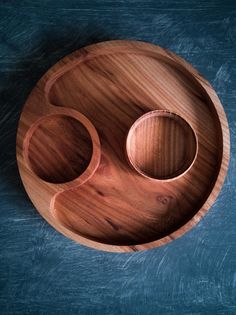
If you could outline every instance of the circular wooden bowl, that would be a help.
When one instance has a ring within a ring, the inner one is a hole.
[[[148,178],[165,181],[173,180],[180,176],[183,176],[193,164],[197,155],[197,141],[195,133],[189,124],[177,114],[164,110],[158,110],[149,112],[140,117],[131,127],[128,134],[126,142],[126,154],[130,163],[138,173]]]
[[[20,174],[27,193],[41,215],[56,229],[68,237],[82,244],[107,251],[124,252],[148,249],[165,244],[182,235],[196,224],[212,205],[222,187],[228,166],[230,145],[227,120],[222,106],[215,92],[208,82],[188,63],[171,52],[151,44],[133,41],[111,41],[88,46],[62,59],[43,76],[31,93],[24,106],[20,120],[17,136],[17,158]],[[127,153],[123,150],[126,143]]]
[[[28,130],[24,138],[23,147],[23,157],[29,170],[40,180],[52,186],[54,190],[59,190],[59,191],[83,184],[93,175],[99,166],[101,154],[100,142],[99,137],[95,128],[89,120],[82,114],[70,109],[64,108],[55,108],[50,105],[46,106],[47,114],[37,119]]]

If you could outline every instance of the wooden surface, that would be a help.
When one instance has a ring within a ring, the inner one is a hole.
[[[57,1],[56,4],[46,0],[42,2],[30,1],[7,1],[0,4],[1,46],[1,74],[0,141],[1,145],[0,156],[0,212],[1,220],[0,235],[0,305],[2,314],[112,314],[165,314],[235,314],[235,217],[236,197],[235,128],[236,124],[235,99],[236,74],[235,69],[235,2],[209,1],[134,1],[116,1],[116,3],[109,1]],[[193,65],[213,86],[223,105],[229,122],[231,137],[231,161],[226,181],[219,196],[211,209],[198,225],[182,237],[164,246],[148,251],[143,251],[121,255],[90,249],[72,241],[60,234],[41,217],[26,195],[17,172],[15,153],[15,136],[20,113],[28,95],[40,77],[54,64],[63,57],[79,48],[98,41],[123,38],[145,40],[167,48],[180,55]]]
[[[43,121],[41,123],[34,132],[31,137],[27,151],[30,166],[35,174],[45,181],[56,184],[71,181],[78,177],[87,169],[93,153],[92,142],[88,132],[85,127],[72,117],[64,115],[51,115]]]
[[[87,46],[66,57],[49,70],[41,79],[26,101],[21,115],[17,136],[17,157],[20,174],[27,193],[42,216],[58,230],[79,243],[107,251],[122,252],[144,250],[165,244],[185,233],[199,221],[213,203],[219,192],[224,181],[228,164],[230,147],[228,125],[222,105],[213,89],[191,66],[174,54],[158,46],[138,41],[108,41],[101,43]],[[146,146],[145,131],[149,141],[156,141],[163,157],[156,151],[152,160],[157,162],[156,155],[160,155],[159,172],[153,170],[163,181],[154,181],[147,177],[149,169],[142,171],[147,176],[142,176],[131,168],[125,157],[130,157],[130,149],[125,154],[124,149],[127,133],[136,133],[132,150],[139,150],[137,136],[144,146],[142,152],[150,162],[150,149]],[[88,153],[88,138],[77,128],[76,113],[80,113],[89,119],[96,129],[101,143],[101,160],[92,171],[83,165],[94,159],[95,151]],[[67,109],[75,113],[74,124],[68,123]],[[87,171],[91,175],[88,182],[79,180]],[[162,124],[154,123],[156,117],[162,113]],[[140,120],[152,114],[152,120],[146,118],[146,123],[140,125]],[[166,175],[167,169],[161,163],[165,163],[172,173]],[[55,112],[60,112],[62,106],[63,116],[55,116]],[[157,135],[151,136],[156,131],[162,138],[157,139]],[[84,158],[82,165],[80,155]]]

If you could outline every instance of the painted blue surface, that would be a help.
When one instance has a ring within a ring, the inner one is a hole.
[[[236,107],[236,1],[186,1],[152,1],[148,0],[108,1],[93,0],[89,1],[62,0],[54,1],[2,1],[0,3],[0,185],[0,314],[75,314],[110,315],[123,314],[134,315],[177,314],[236,314]],[[97,251],[79,245],[59,234],[44,221],[33,207],[22,186],[17,170],[15,158],[15,135],[20,112],[27,96],[36,82],[48,68],[65,55],[85,45],[107,39],[138,39],[152,42],[172,50],[188,60],[210,81],[216,90],[224,106],[229,122],[231,133],[231,164],[224,187],[216,203],[200,223],[186,235],[166,246],[148,251],[131,254],[115,254]]]

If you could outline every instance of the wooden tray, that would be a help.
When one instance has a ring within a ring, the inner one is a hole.
[[[20,119],[17,137],[17,157],[20,174],[27,193],[40,214],[56,229],[68,237],[82,244],[107,251],[122,252],[143,250],[162,245],[182,235],[196,224],[211,206],[219,193],[225,177],[228,165],[230,144],[227,120],[222,106],[215,92],[208,82],[202,78],[194,68],[185,61],[169,51],[148,43],[132,41],[110,41],[89,46],[79,50],[61,60],[46,73],[34,88],[25,105]]]

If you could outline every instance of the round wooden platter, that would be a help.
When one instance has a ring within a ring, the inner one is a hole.
[[[222,106],[213,88],[191,65],[171,52],[152,44],[134,41],[108,41],[83,48],[64,58],[51,68],[41,79],[33,90],[26,102],[19,123],[17,138],[17,157],[20,174],[27,193],[40,214],[56,229],[68,237],[84,245],[103,250],[117,252],[126,252],[148,249],[162,245],[182,235],[196,224],[212,205],[222,187],[228,166],[230,145],[227,120]],[[141,116],[149,113],[168,113],[169,117],[151,121],[151,125],[145,121],[142,128],[136,128]]]

